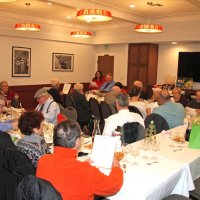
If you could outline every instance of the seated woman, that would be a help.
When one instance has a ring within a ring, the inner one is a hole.
[[[143,119],[145,119],[147,115],[146,111],[147,107],[145,103],[141,101],[139,101],[141,92],[141,88],[137,86],[133,86],[129,91],[130,101],[129,106],[134,106],[138,108],[141,113],[143,117]]]
[[[95,77],[93,78],[91,83],[90,84],[89,89],[92,90],[98,90],[105,81],[105,79],[102,75],[102,72],[101,71],[97,71],[95,74]]]
[[[44,139],[42,131],[42,122],[44,121],[44,117],[42,113],[37,111],[30,111],[28,112],[24,112],[19,119],[18,124],[19,130],[20,128],[21,133],[25,135],[25,137],[18,142],[17,145],[17,149],[21,152],[27,155],[28,157],[32,162],[35,167],[37,167],[37,163],[40,157],[48,152],[47,146]]]

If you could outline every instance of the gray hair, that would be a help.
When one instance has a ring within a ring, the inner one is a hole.
[[[75,84],[74,85],[74,90],[81,91],[83,90],[83,84],[77,83]]]
[[[59,85],[59,80],[57,78],[53,78],[52,77],[51,82],[52,87],[55,87]]]
[[[129,105],[129,96],[128,95],[124,93],[121,93],[116,96],[116,101],[117,101],[119,106],[124,107],[130,106]]]
[[[80,127],[78,123],[72,120],[67,120],[63,121],[56,126],[55,125],[54,132],[54,138],[53,136],[54,144],[55,146],[59,146],[68,148],[72,148],[75,147],[76,141],[80,136],[81,135],[81,131]]]

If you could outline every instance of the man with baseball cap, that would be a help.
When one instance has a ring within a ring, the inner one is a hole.
[[[38,103],[39,103],[35,110],[42,112],[44,116],[45,120],[46,121],[55,125],[57,124],[57,116],[60,112],[60,109],[57,103],[51,98],[49,94],[45,88],[40,88],[35,94],[34,98],[37,99]]]

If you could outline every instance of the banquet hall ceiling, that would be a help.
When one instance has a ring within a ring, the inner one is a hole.
[[[147,23],[148,20],[155,23],[174,23],[184,21],[193,21],[199,19],[200,13],[200,0],[102,0],[98,1],[94,0],[50,0],[52,1],[44,0],[19,0],[15,2],[5,3],[0,3],[0,10],[7,13],[27,16],[27,20],[35,17],[47,20],[49,22],[52,20],[57,21],[75,26],[82,26],[86,28],[89,27],[93,30],[107,29],[109,28],[116,27],[133,25],[137,23]],[[108,10],[112,12],[113,18],[111,21],[107,22],[89,23],[80,21],[76,19],[77,10],[83,8],[99,8]],[[26,1],[27,2],[31,3],[30,7],[25,5]],[[136,6],[133,8],[129,8],[130,3]],[[53,3],[51,5],[47,4],[49,2]],[[72,17],[69,19],[66,17]]]

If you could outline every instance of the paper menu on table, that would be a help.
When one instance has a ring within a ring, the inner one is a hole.
[[[115,137],[106,136],[96,135],[94,141],[91,158],[92,161],[94,162],[91,164],[97,167],[111,169],[113,159],[116,146],[116,141]]]
[[[71,84],[64,84],[63,89],[63,94],[68,94],[71,87]]]

